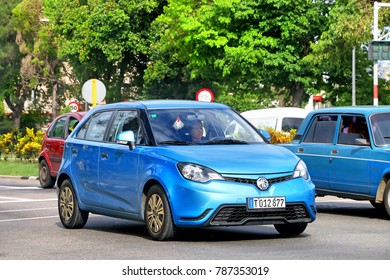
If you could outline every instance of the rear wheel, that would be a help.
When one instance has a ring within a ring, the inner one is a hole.
[[[291,236],[298,235],[304,232],[306,228],[308,223],[293,223],[291,224],[275,224],[274,226],[277,231],[281,234],[287,236]]]
[[[60,219],[65,228],[72,229],[82,228],[86,223],[88,219],[89,212],[84,211],[79,209],[78,203],[76,197],[72,183],[68,180],[64,180],[64,181],[61,185],[59,190],[58,207]]]
[[[169,204],[165,193],[160,185],[154,185],[148,192],[146,200],[144,216],[148,233],[153,239],[162,241],[170,240],[174,238],[176,234],[177,230],[173,222]]]
[[[55,182],[55,177],[53,177],[51,176],[49,167],[45,159],[43,159],[39,164],[39,178],[40,184],[42,188],[51,188],[54,186]]]

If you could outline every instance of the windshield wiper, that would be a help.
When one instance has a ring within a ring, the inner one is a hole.
[[[169,140],[167,141],[163,141],[158,144],[163,145],[193,145],[193,143],[191,142],[185,141],[173,140]]]
[[[214,139],[216,140],[211,139],[211,140],[203,144],[207,145],[222,144],[248,144],[248,142],[240,140],[232,139],[222,139],[218,138],[220,139]]]

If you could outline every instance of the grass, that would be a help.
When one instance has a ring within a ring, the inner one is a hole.
[[[17,159],[15,160],[11,159],[5,160],[1,159],[0,162],[0,175],[15,176],[38,176],[39,171],[38,170],[38,163],[36,162],[30,163],[32,162],[22,161]]]

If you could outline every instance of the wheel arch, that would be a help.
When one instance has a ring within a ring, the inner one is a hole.
[[[161,186],[167,197],[168,201],[168,203],[170,203],[169,194],[168,194],[166,189],[163,184],[159,181],[155,179],[150,179],[145,183],[142,194],[141,213],[140,211],[142,219],[145,220],[144,214],[145,208],[146,198],[148,193],[152,186],[157,185]]]
[[[45,154],[41,154],[38,158],[38,164],[39,166],[44,159],[49,169],[49,172],[52,177],[56,177],[56,174],[53,174],[52,171],[53,167],[52,169],[52,165],[50,159],[49,161]]]
[[[384,193],[387,185],[390,179],[390,173],[387,173],[382,179],[379,184],[378,187],[375,198],[375,202],[380,203],[382,203],[384,198]]]
[[[63,174],[60,174],[57,178],[56,184],[58,189],[59,189],[62,183],[67,179],[69,179],[73,185],[72,179],[71,181],[70,175],[69,177],[66,173],[61,173]]]

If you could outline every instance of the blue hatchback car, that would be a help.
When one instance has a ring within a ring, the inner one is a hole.
[[[286,235],[298,235],[316,218],[315,189],[304,163],[295,155],[283,147],[268,144],[261,134],[243,118],[229,107],[221,104],[191,101],[166,100],[128,102],[99,106],[90,111],[67,139],[62,163],[57,178],[59,216],[65,228],[81,228],[86,224],[89,213],[93,213],[144,222],[151,237],[156,240],[168,240],[174,238],[178,228],[191,227],[256,225],[272,224],[279,233]]]
[[[359,200],[369,200],[374,207],[386,211],[390,217],[390,106],[351,106],[349,107],[337,107],[320,109],[310,112],[301,125],[292,143],[283,145],[305,161],[313,181],[316,186],[316,192],[318,196],[329,195]]]

